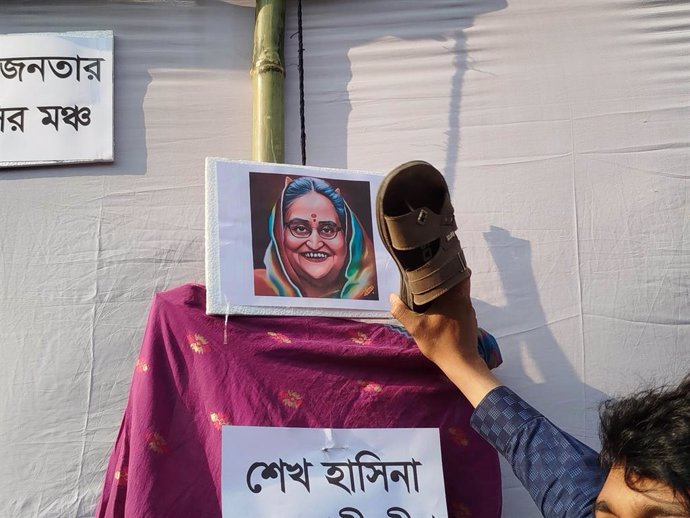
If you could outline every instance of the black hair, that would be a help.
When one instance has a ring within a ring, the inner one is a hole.
[[[649,389],[627,397],[603,402],[600,408],[601,427],[600,436],[602,447],[599,459],[602,466],[607,471],[614,467],[623,467],[625,483],[632,489],[637,490],[642,479],[648,479],[668,485],[684,505],[686,510],[690,513],[690,374],[678,386]]]

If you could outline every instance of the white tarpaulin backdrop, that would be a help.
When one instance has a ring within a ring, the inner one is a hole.
[[[410,159],[426,159],[441,168],[449,179],[467,258],[474,272],[473,291],[481,325],[498,337],[506,360],[498,375],[557,423],[588,443],[596,446],[596,407],[600,398],[629,391],[645,381],[674,381],[690,369],[690,244],[688,194],[690,166],[690,4],[685,0],[304,0],[308,164],[382,172]],[[204,277],[204,157],[250,158],[252,6],[214,0],[104,1],[23,0],[0,3],[0,33],[94,30],[115,31],[115,164],[10,170],[0,173],[0,322],[3,331],[0,383],[0,517],[86,517],[93,514],[110,448],[116,437],[152,293]],[[288,3],[287,51],[287,162],[299,162],[299,135],[295,3]],[[537,509],[504,464],[504,517],[537,518]]]

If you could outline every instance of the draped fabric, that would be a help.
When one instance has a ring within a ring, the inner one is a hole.
[[[141,351],[135,366],[128,403],[108,466],[102,494],[96,513],[97,518],[138,517],[220,518],[220,482],[221,430],[224,425],[355,428],[370,427],[439,427],[445,483],[450,517],[499,518],[501,507],[500,469],[495,451],[469,427],[472,406],[431,362],[423,357],[408,334],[398,327],[327,318],[259,318],[233,317],[227,320],[204,314],[205,287],[189,284],[154,296]],[[497,362],[501,360],[493,338],[485,333],[480,336],[480,352]]]

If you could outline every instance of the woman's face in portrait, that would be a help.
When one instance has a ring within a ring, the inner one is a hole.
[[[346,240],[335,209],[328,198],[321,194],[311,191],[295,200],[285,212],[284,244],[288,262],[299,277],[311,284],[316,284],[326,287],[337,279],[345,263],[347,252]]]

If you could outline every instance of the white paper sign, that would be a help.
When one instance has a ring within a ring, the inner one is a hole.
[[[375,198],[383,175],[374,173],[279,164],[207,159],[206,197],[206,257],[207,313],[327,315],[357,317],[387,317],[389,308],[388,294],[399,290],[400,274],[380,239],[376,223]]]
[[[287,518],[447,518],[447,512],[438,429],[319,429],[224,426],[222,434],[222,509],[224,517]]]
[[[14,34],[0,36],[0,167],[10,167],[80,162],[113,161],[113,31],[90,31],[86,32]]]

